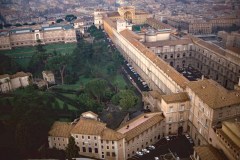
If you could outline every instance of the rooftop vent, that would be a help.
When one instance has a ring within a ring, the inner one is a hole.
[[[207,86],[202,86],[202,89],[205,89],[206,87]]]
[[[146,115],[144,115],[144,118],[148,118],[148,116]]]

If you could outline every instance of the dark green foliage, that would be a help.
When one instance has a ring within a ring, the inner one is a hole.
[[[66,15],[65,18],[66,21],[70,22],[78,18],[76,16],[71,14],[72,15]]]
[[[130,108],[134,107],[136,104],[138,99],[137,96],[135,96],[134,92],[131,90],[121,90],[121,91],[112,97],[111,102],[116,105],[120,105],[123,109],[124,110],[128,110]]]
[[[14,25],[17,27],[22,26],[22,24],[18,23]]]
[[[48,59],[47,68],[55,72],[58,72],[60,74],[61,78],[62,84],[64,84],[64,79],[65,73],[69,64],[70,64],[72,60],[71,59],[71,55],[69,54],[64,54],[64,55],[59,54],[57,55],[52,57]]]
[[[88,30],[88,31],[91,35],[91,36],[95,38],[95,40],[99,40],[104,38],[104,34],[101,29],[97,29],[96,26],[92,25]]]
[[[44,144],[47,138],[47,134],[54,120],[55,120],[54,115],[52,110],[55,98],[48,94],[44,94],[37,91],[32,87],[30,86],[24,89],[20,89],[16,90],[13,94],[13,99],[11,105],[12,109],[11,114],[11,127],[15,136],[12,137],[14,142],[14,146],[16,147],[23,157],[28,156],[39,148],[43,144]]]
[[[87,94],[85,93],[83,93],[79,95],[78,100],[81,105],[88,110],[95,112],[98,112],[102,110],[103,106],[95,100],[92,98]]]
[[[62,19],[58,19],[57,18],[56,23],[60,23],[65,20]]]
[[[13,25],[11,24],[5,24],[4,27],[7,28],[11,27]]]
[[[0,54],[0,74],[13,74],[17,72],[17,71],[21,71],[21,68],[13,59],[6,55]]]
[[[69,141],[68,145],[66,149],[66,158],[70,160],[73,160],[71,159],[75,158],[79,157],[79,153],[78,153],[80,149],[79,148],[75,143],[75,139],[71,136],[69,139]]]

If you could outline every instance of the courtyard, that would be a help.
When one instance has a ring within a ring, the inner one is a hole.
[[[157,160],[155,159],[159,158],[159,160],[166,160],[171,159],[169,160],[182,159],[189,159],[190,155],[194,154],[193,153],[193,145],[185,135],[181,135],[183,136],[168,136],[170,137],[168,140],[165,138],[164,137],[159,140],[155,145],[154,143],[155,149],[153,150],[148,150],[151,152],[147,153],[146,153],[141,156],[136,154],[136,155],[129,159],[127,160]]]

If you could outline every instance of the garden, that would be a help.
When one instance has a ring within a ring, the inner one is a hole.
[[[122,71],[122,67],[124,59],[116,49],[108,47],[108,43],[105,39],[104,33],[92,26],[89,31],[91,35],[94,39],[93,43],[88,43],[82,39],[76,44],[67,44],[70,48],[61,44],[56,45],[44,46],[40,44],[27,50],[26,48],[19,48],[15,50],[1,52],[0,74],[6,73],[11,74],[21,70],[32,73],[34,77],[41,77],[42,70],[50,70],[54,72],[57,84],[48,88],[43,88],[39,89],[34,85],[24,88],[20,88],[7,94],[0,94],[0,127],[3,129],[1,133],[3,137],[1,139],[0,150],[4,152],[9,150],[14,152],[17,158],[21,157],[24,158],[34,157],[35,154],[40,155],[39,148],[45,148],[47,145],[47,134],[50,127],[54,121],[71,121],[80,116],[82,112],[88,111],[92,111],[96,113],[106,122],[108,127],[115,129],[121,122],[128,112],[132,112],[141,109],[141,96],[127,79]],[[25,67],[14,58],[19,56],[23,61],[27,55],[31,55],[30,59]],[[52,158],[54,157],[44,155],[43,158]],[[61,47],[66,49],[60,50]]]

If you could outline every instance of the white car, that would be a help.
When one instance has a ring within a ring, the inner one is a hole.
[[[146,148],[149,150],[154,150],[155,148],[155,146],[151,145],[150,145]]]
[[[169,141],[170,141],[170,140],[169,136],[165,136],[166,140]]]
[[[144,154],[142,152],[138,151],[136,153],[137,155],[142,156]]]
[[[186,138],[188,139],[192,138],[187,134],[185,134]]]
[[[154,160],[159,160],[159,157],[154,157]]]
[[[142,149],[142,152],[145,153],[150,153],[150,151],[146,149]]]

